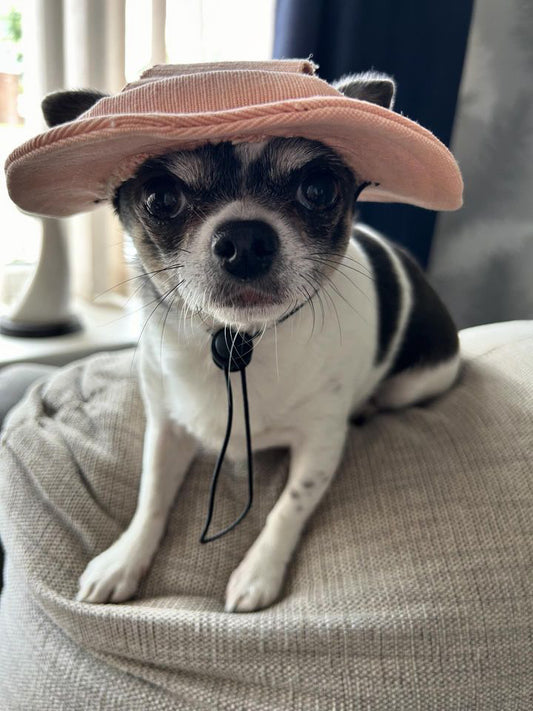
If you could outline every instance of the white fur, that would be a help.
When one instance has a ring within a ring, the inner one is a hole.
[[[448,361],[432,367],[423,367],[406,371],[386,380],[378,389],[373,400],[379,409],[399,409],[411,404],[432,398],[446,390],[455,379],[459,370],[460,360],[458,355]]]
[[[362,407],[376,391],[385,406],[404,406],[446,390],[456,376],[457,360],[433,369],[399,375],[378,388],[400,345],[411,305],[410,285],[399,259],[390,251],[401,284],[402,300],[398,328],[384,361],[377,368],[374,364],[377,346],[378,304],[370,263],[358,245],[351,241],[346,256],[321,294],[283,323],[269,327],[257,342],[247,374],[254,450],[283,445],[291,449],[291,467],[286,487],[267,518],[265,527],[229,580],[226,593],[226,611],[251,611],[270,605],[279,595],[286,569],[305,524],[329,486],[342,455],[349,415]],[[141,345],[140,370],[142,391],[147,413],[144,460],[138,507],[131,523],[119,540],[90,563],[81,578],[77,599],[89,602],[121,601],[133,595],[158,546],[172,502],[199,443],[215,451],[220,448],[226,424],[226,395],[224,378],[211,359],[211,334],[207,324],[189,315],[186,327],[180,318],[168,317],[162,335],[164,317],[150,319]],[[236,414],[228,455],[237,460],[245,456],[245,438],[238,373],[233,375]]]

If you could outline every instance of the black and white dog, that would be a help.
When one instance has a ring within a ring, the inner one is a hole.
[[[173,500],[199,445],[219,450],[226,427],[226,385],[211,356],[211,337],[222,327],[261,335],[255,339],[253,362],[247,370],[254,450],[282,446],[290,448],[291,462],[287,485],[268,517],[263,530],[229,580],[226,595],[227,611],[253,611],[269,605],[279,596],[284,576],[305,524],[330,485],[341,458],[350,417],[370,404],[379,408],[401,408],[434,397],[453,385],[459,366],[457,333],[450,316],[411,258],[368,227],[353,225],[356,197],[365,186],[365,175],[354,175],[337,154],[323,144],[299,138],[274,138],[262,142],[212,145],[150,159],[115,194],[115,208],[125,229],[134,241],[148,286],[145,299],[162,304],[146,325],[139,358],[141,386],[147,417],[141,485],[136,513],[124,534],[108,549],[91,561],[80,579],[78,601],[120,602],[133,596],[158,547]],[[346,78],[336,86],[349,96],[390,105],[395,87],[391,80],[366,75]],[[45,112],[51,124],[74,118],[58,94],[46,100]],[[242,458],[245,451],[245,427],[237,417],[228,453],[231,458]],[[80,97],[78,113],[101,96],[87,92]],[[236,394],[236,410],[244,404]]]

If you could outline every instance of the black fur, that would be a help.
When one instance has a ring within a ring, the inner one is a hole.
[[[48,126],[51,127],[74,120],[90,108],[98,101],[108,95],[95,90],[70,90],[57,92],[47,95],[42,101],[41,106],[45,120]]]
[[[302,226],[301,234],[312,243],[312,254],[318,259],[323,252],[325,256],[340,247],[347,230],[346,217],[353,205],[353,197],[358,191],[358,184],[352,173],[335,153],[321,144],[299,139],[273,139],[263,155],[249,165],[245,174],[231,143],[204,146],[188,153],[191,162],[197,157],[202,164],[201,179],[195,178],[193,170],[180,172],[178,176],[187,200],[187,208],[178,216],[167,224],[155,223],[143,212],[139,191],[144,183],[152,177],[170,173],[174,174],[172,156],[147,161],[133,178],[121,186],[113,201],[115,209],[127,227],[132,216],[127,214],[133,208],[144,227],[147,239],[151,239],[161,249],[169,252],[180,243],[181,239],[221,204],[251,195],[256,203],[270,207],[275,204],[279,214],[291,221],[300,221]],[[322,211],[308,211],[294,199],[298,186],[306,173],[314,170],[331,171],[336,177],[339,188],[339,200],[333,208]],[[312,159],[300,168],[286,172],[273,160],[282,142],[291,142],[296,148],[301,142],[312,154]]]
[[[434,365],[448,360],[458,352],[457,330],[446,308],[413,258],[404,250],[389,242],[388,244],[399,258],[411,285],[412,293],[412,305],[401,345],[386,377],[390,377],[410,368]],[[401,287],[388,251],[381,243],[356,228],[353,238],[362,246],[372,266],[377,291],[379,311],[379,337],[375,364],[380,364],[386,356],[398,325],[402,295]]]
[[[394,268],[387,250],[377,241],[373,239],[356,227],[353,234],[353,239],[362,245],[363,249],[371,263],[373,272],[375,276],[375,283],[378,299],[379,317],[379,332],[378,345],[375,364],[380,364],[386,356],[397,328],[400,310],[401,289]]]
[[[450,359],[458,352],[459,345],[456,326],[443,303],[437,294],[427,281],[422,271],[413,258],[402,249],[397,248],[397,252],[408,275],[411,283],[413,294],[413,305],[409,318],[402,345],[399,351],[389,374],[390,376],[412,367],[435,365]]]

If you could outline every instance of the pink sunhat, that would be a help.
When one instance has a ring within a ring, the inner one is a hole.
[[[332,86],[314,75],[315,65],[303,60],[263,62],[156,66],[144,73],[139,81],[129,84],[118,94],[102,98],[76,119],[53,127],[16,148],[6,161],[7,187],[12,200],[24,211],[54,217],[66,216],[89,210],[111,197],[120,183],[130,178],[145,159],[176,150],[190,149],[206,143],[256,141],[271,137],[302,137],[320,141],[339,153],[360,178],[371,183],[359,196],[361,201],[402,202],[437,210],[453,210],[461,207],[463,184],[458,166],[448,149],[429,131],[398,113],[373,103],[346,97]]]

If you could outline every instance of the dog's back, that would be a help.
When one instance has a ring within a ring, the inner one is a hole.
[[[383,408],[399,408],[433,397],[448,388],[454,382],[459,366],[459,345],[456,327],[449,313],[440,298],[428,282],[419,266],[407,251],[394,245],[369,227],[359,224],[355,226],[352,239],[365,253],[371,265],[376,292],[376,305],[379,323],[376,347],[376,365],[386,363],[382,380],[375,394],[375,404]]]

